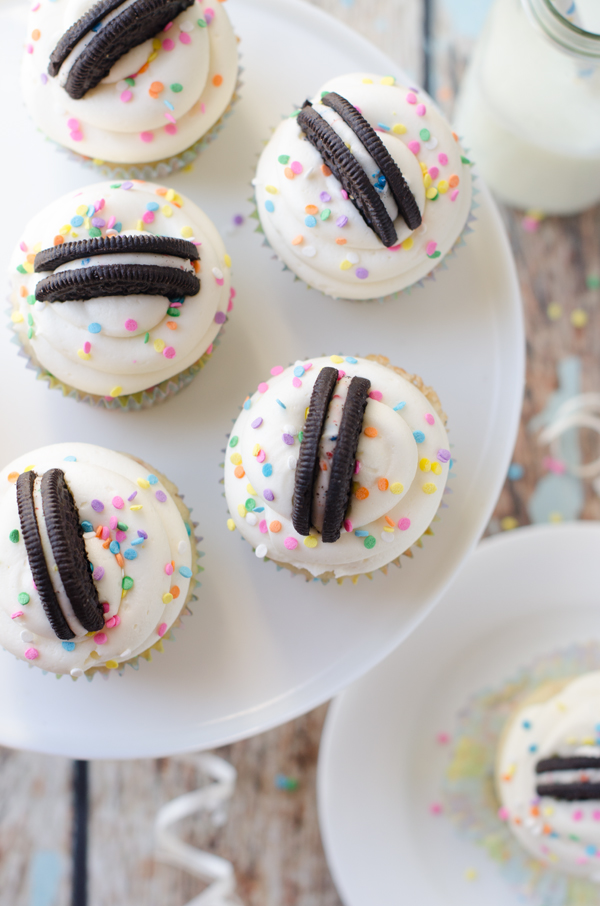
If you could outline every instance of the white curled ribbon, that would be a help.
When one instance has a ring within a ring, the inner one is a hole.
[[[569,430],[579,428],[586,428],[596,431],[600,436],[600,393],[592,392],[578,395],[567,400],[559,406],[551,423],[541,431],[537,442],[543,445],[549,445],[554,458],[561,460],[560,437]],[[579,478],[596,479],[600,474],[600,456],[596,459],[586,464],[565,463],[567,471]]]
[[[176,798],[159,809],[155,821],[156,859],[187,871],[209,885],[203,892],[188,902],[185,906],[241,906],[241,902],[235,893],[235,875],[232,863],[216,855],[201,850],[185,842],[174,832],[173,827],[177,822],[198,812],[206,811],[211,813],[215,824],[222,824],[226,820],[225,809],[234,792],[238,772],[229,763],[214,755],[204,754],[178,756],[178,760],[191,764],[214,782]]]

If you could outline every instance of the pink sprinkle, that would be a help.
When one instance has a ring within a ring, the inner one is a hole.
[[[120,96],[120,100],[124,103],[128,103],[132,100],[133,96],[132,92],[127,89],[122,92]]]
[[[117,614],[115,614],[114,619],[114,625],[115,627],[121,624],[121,619],[119,615]]]
[[[446,154],[444,153],[439,153],[438,156],[438,160],[441,165],[444,166],[448,164],[448,158]]]
[[[110,608],[110,604],[107,602],[103,602],[101,605],[105,614],[109,612]]]
[[[303,171],[303,165],[298,161],[293,161],[290,165],[291,170],[297,175],[301,174]]]
[[[80,126],[79,120],[75,118],[71,118],[67,121],[67,125],[70,130],[75,130],[79,128]]]
[[[211,354],[213,350],[213,344],[209,344],[211,345],[207,348],[206,353],[207,355],[211,355]]]
[[[522,220],[522,225],[524,230],[531,233],[536,232],[539,228],[539,219],[528,216],[524,216]]]
[[[354,474],[358,474],[359,473],[361,468],[361,464],[359,460],[356,460],[355,463],[354,470]]]
[[[416,108],[416,114],[421,117],[425,115],[426,111],[426,106],[423,104],[419,104]]]
[[[175,348],[171,346],[167,346],[163,351],[163,356],[168,359],[172,359],[176,356],[176,352]]]
[[[117,527],[118,522],[118,518],[115,516],[111,516],[110,518],[110,522],[109,522],[111,530],[115,530]]]
[[[544,457],[542,461],[542,466],[549,471],[559,475],[565,473],[566,469],[565,463],[557,459],[550,457]]]
[[[268,531],[267,523],[265,519],[264,519],[260,521],[259,525],[259,529],[261,533],[266,534]]]
[[[431,413],[427,413],[424,417],[426,422],[430,425],[434,425],[435,421],[434,417]]]
[[[126,533],[120,530],[116,530],[116,540],[120,543],[124,542],[125,541],[127,537]]]
[[[11,615],[11,619],[15,619],[24,615],[24,612],[22,611],[16,611]]]
[[[346,190],[342,189],[340,193],[342,197],[343,198],[347,200],[349,196]]]
[[[298,541],[294,538],[289,536],[284,540],[284,544],[287,550],[295,550],[298,546]]]
[[[432,179],[436,179],[439,175],[439,171],[438,167],[434,166],[430,168],[429,168],[428,172]]]
[[[25,652],[25,657],[30,660],[34,660],[34,659],[38,658],[39,654],[38,650],[32,647],[28,648]]]
[[[598,821],[600,821],[600,810],[595,810],[594,812],[593,810],[592,816],[593,820]]]
[[[270,372],[272,376],[276,376],[282,373],[284,369],[283,368],[282,366],[273,366],[275,367],[271,368]]]
[[[70,136],[73,140],[74,141],[78,142],[83,140],[83,133],[79,130],[75,130],[70,133]]]
[[[145,211],[142,217],[142,219],[144,223],[149,224],[153,223],[155,219],[155,215],[153,211]]]
[[[109,618],[105,621],[105,627],[109,629],[113,628],[116,624],[116,620],[114,616]]]
[[[87,340],[84,344],[83,349],[85,354],[89,354],[91,350],[91,343]]]
[[[21,241],[20,246],[19,246],[22,252],[27,252],[28,248],[24,241]]]
[[[165,32],[169,30],[173,25],[173,24],[172,20],[171,22],[167,23],[163,30]]]
[[[400,519],[398,522],[398,527],[401,531],[405,531],[410,527],[411,523],[410,519],[405,517],[405,518]]]
[[[292,380],[292,383],[294,387],[298,388],[302,386],[302,382],[300,378],[294,376]]]
[[[208,24],[210,24],[214,18],[215,13],[213,9],[211,8],[207,8],[204,12],[204,16],[207,23]]]
[[[107,541],[110,536],[110,532],[108,528],[109,527],[104,526],[102,529],[102,540]]]
[[[119,496],[115,496],[112,500],[112,503],[114,507],[118,509],[122,509],[124,507],[124,503],[123,499]]]
[[[28,54],[33,54],[34,50],[34,48],[32,44],[28,44],[26,48]],[[30,649],[33,650],[35,649]]]
[[[105,569],[101,566],[97,566],[93,571],[93,578],[95,581],[99,581],[103,578],[105,574]]]
[[[382,399],[382,393],[379,391],[374,390],[369,393],[369,397],[377,401],[381,401]]]
[[[439,732],[435,740],[441,745],[447,745],[450,741],[450,735],[446,732]]]
[[[157,631],[158,637],[162,637],[166,633],[167,629],[168,628],[166,623],[162,623],[158,626]]]
[[[101,199],[95,202],[95,210],[97,211],[101,211],[105,206],[105,199]]]
[[[459,192],[459,190],[458,189],[454,189],[451,193],[450,195],[450,199],[453,203],[454,202],[458,196]]]
[[[202,101],[200,105],[201,113],[203,113],[204,115],[206,108],[204,101],[203,103]]]
[[[94,640],[96,644],[101,645],[105,644],[107,642],[108,638],[106,634],[102,632],[101,632],[94,634]]]
[[[572,817],[574,821],[578,821],[582,820],[583,816],[583,812],[580,810],[575,810],[577,811],[573,812]]]
[[[181,32],[179,36],[179,41],[185,45],[192,43],[191,42],[191,38],[189,34],[185,32]]]
[[[174,116],[169,112],[165,112],[165,117],[171,124],[175,124],[176,120]]]
[[[265,451],[261,450],[257,456],[257,462],[261,463],[265,461],[266,457]]]
[[[166,51],[171,51],[175,48],[175,43],[172,39],[168,38],[162,42],[162,49]]]
[[[509,812],[507,808],[503,806],[499,808],[497,813],[500,820],[508,820],[509,816]]]
[[[165,127],[165,131],[170,135],[174,135],[177,134],[177,126],[173,123],[168,123]]]
[[[353,526],[352,522],[348,519],[346,519],[343,524],[345,529],[348,533],[352,532],[353,528]]]
[[[167,575],[172,575],[174,570],[172,563],[167,563],[164,570]]]
[[[258,386],[258,391],[261,393],[265,393],[268,389],[268,384],[264,382],[260,382]]]
[[[433,254],[436,250],[437,246],[437,242],[433,241],[429,241],[427,244],[426,249],[426,254],[429,256]]]
[[[443,809],[442,805],[438,802],[437,802],[430,804],[430,813],[433,815],[439,815],[442,813]]]
[[[116,222],[116,217],[113,215],[108,219],[107,224],[107,229],[112,229],[114,226]]]
[[[588,863],[588,859],[584,856],[580,856],[576,858],[576,863],[580,865],[584,865]]]
[[[420,144],[417,140],[413,140],[408,143],[408,147],[416,156],[420,150]]]
[[[409,104],[413,105],[417,103],[417,99],[415,94],[413,92],[409,92],[406,96],[406,100]]]
[[[33,6],[31,11],[33,12],[37,11],[40,7],[41,4],[38,2]]]
[[[138,329],[138,323],[133,319],[127,319],[125,323],[125,329],[132,332]]]
[[[140,138],[143,142],[148,143],[152,142],[154,138],[154,133],[150,132],[145,131],[145,132],[140,133]]]
[[[346,374],[346,372],[342,370],[338,370],[338,380],[341,380]]]

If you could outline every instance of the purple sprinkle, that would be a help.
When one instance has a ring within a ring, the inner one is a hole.
[[[274,493],[269,489],[265,489],[263,493],[264,499],[269,501],[273,501],[274,499]]]
[[[99,500],[96,499],[92,500],[91,505],[94,510],[95,511],[99,513],[103,511],[104,509],[104,504]]]
[[[343,215],[337,219],[336,223],[339,228],[344,227],[348,222],[348,218],[344,215]]]
[[[105,226],[106,222],[103,218],[95,217],[91,219],[92,226],[93,226],[97,228],[102,228]]]
[[[136,497],[138,493],[136,489],[128,498],[128,501],[132,501]]]
[[[325,191],[324,191],[320,193],[320,197],[321,201],[326,202],[327,202],[331,201],[331,197],[330,194]]]
[[[127,182],[122,183],[121,188],[125,190],[129,190],[129,189],[133,188],[133,182],[129,181],[125,181]]]
[[[263,419],[262,417],[258,417],[251,423],[251,427],[255,429],[259,428],[262,424],[263,423]]]
[[[97,566],[94,570],[92,575],[94,580],[99,581],[104,577],[105,571],[103,567],[99,566]]]
[[[41,76],[41,80],[42,84],[46,85],[48,81],[48,77],[46,73],[42,73]]]
[[[442,448],[438,450],[437,457],[438,461],[443,463],[447,463],[451,458],[451,454],[449,450]]]
[[[284,434],[283,433],[282,438],[285,444],[289,445],[293,445],[294,443],[294,439],[293,435],[288,434]]]
[[[342,197],[342,198],[347,199],[349,197],[347,192],[345,191],[347,190],[342,189],[340,193]]]
[[[155,494],[156,499],[160,502],[166,502],[167,500],[167,496],[165,492],[161,490],[157,490]]]
[[[147,540],[148,536],[148,534],[143,530],[139,530],[138,528],[137,532],[138,536]]]
[[[356,277],[360,279],[366,279],[369,275],[369,273],[367,269],[363,268],[357,268],[355,274],[356,272]]]
[[[227,318],[226,313],[219,311],[215,314],[214,319],[214,321],[218,324],[223,324],[226,320]]]
[[[244,223],[244,219],[243,215],[239,214],[238,214],[234,216],[233,221],[235,225],[239,226],[243,224]]]

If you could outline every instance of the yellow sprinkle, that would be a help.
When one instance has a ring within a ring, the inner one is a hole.
[[[81,205],[76,208],[76,213],[81,216],[87,215],[88,206],[86,205]]]
[[[380,84],[389,86],[393,86],[395,83],[395,78],[392,76],[385,76],[380,79]]]
[[[431,470],[434,474],[438,475],[442,474],[442,467],[440,463],[438,462],[433,462],[431,465]]]
[[[183,200],[179,194],[176,192],[173,199],[173,201],[181,206],[183,206]]]
[[[305,410],[305,422],[308,416],[309,411],[309,407],[308,406]]]
[[[362,81],[363,84],[373,84],[373,80],[369,78],[363,78]]]
[[[115,669],[119,667],[119,663],[115,660],[111,660],[106,661],[104,666],[108,669]]]
[[[186,226],[181,229],[181,234],[184,238],[188,238],[192,236],[193,235],[193,231],[191,227],[190,226]]]
[[[431,462],[430,460],[426,458],[422,458],[419,463],[419,468],[420,466],[421,471],[426,472],[430,471],[432,467]]]
[[[91,228],[91,222],[89,217],[85,217],[84,220],[84,228],[88,230]]]
[[[136,482],[140,488],[144,489],[148,489],[150,486],[150,484],[148,480],[143,478],[137,478]]]
[[[510,516],[508,516],[501,519],[500,524],[503,531],[509,531],[515,529],[519,524],[517,518]]]
[[[239,514],[241,518],[245,518],[247,511],[244,505],[239,503],[238,508],[238,514]]]
[[[587,312],[582,309],[575,309],[571,314],[570,320],[573,326],[577,328],[581,328],[585,327],[588,321],[588,316]],[[29,265],[25,265],[26,269]]]
[[[404,489],[403,483],[398,482],[394,482],[396,483],[391,484],[389,489],[393,494],[398,495],[403,493]]]
[[[440,180],[438,183],[437,188],[439,193],[441,194],[445,194],[448,190],[449,186],[447,181],[445,180]]]
[[[392,132],[396,134],[404,134],[407,132],[407,128],[404,124],[400,123],[395,123],[392,127]]]
[[[547,314],[550,320],[554,321],[559,319],[562,315],[562,307],[558,302],[553,302],[548,305],[547,310]]]
[[[139,231],[143,231],[145,230],[145,226],[142,220],[141,219],[137,221],[136,229]]]
[[[252,453],[253,456],[257,456],[260,452],[261,448],[260,444],[257,443],[253,448]]]
[[[436,485],[430,482],[426,483],[423,487],[423,491],[427,494],[429,495],[435,493],[437,489]]]
[[[249,482],[246,487],[247,493],[249,493],[251,495],[256,495],[256,492],[252,485]]]
[[[233,453],[230,457],[230,462],[234,464],[235,465],[237,465],[242,463],[242,456],[238,453]]]
[[[171,217],[173,213],[173,210],[170,205],[163,205],[162,210],[163,215],[167,217]]]
[[[561,513],[555,511],[550,513],[548,519],[549,523],[557,524],[563,521],[563,517]]]
[[[465,872],[465,879],[469,881],[474,881],[477,877],[477,873],[475,869],[473,868],[468,868]]]
[[[428,168],[424,161],[420,161],[419,164],[423,173],[426,173]]]
[[[278,194],[278,188],[270,184],[265,186],[265,191],[272,195]]]
[[[342,356],[337,355],[333,355],[331,356],[330,357],[330,361],[335,364],[339,364],[343,363],[344,359]]]
[[[413,247],[414,241],[411,235],[407,239],[402,242],[402,248],[406,250],[410,250]]]
[[[345,270],[349,269],[352,267],[352,263],[346,259],[344,259],[340,264],[340,269]]]
[[[227,267],[231,267],[232,262],[231,261],[231,257],[226,253],[223,258],[224,262],[224,263]]]
[[[26,472],[30,471],[36,467],[33,465],[29,465],[23,470]]]
[[[543,811],[544,815],[549,816],[553,815],[555,811],[554,807],[550,806],[543,807]]]
[[[236,527],[235,523],[233,519],[229,518],[227,521],[227,527],[229,531],[234,531]]]
[[[393,533],[394,531],[393,527],[385,526],[383,528],[383,532],[384,531],[388,533]]]
[[[31,262],[25,262],[23,265],[24,269],[29,273],[33,273],[33,263]]]
[[[430,186],[426,191],[426,197],[431,200],[435,199],[438,195],[438,191],[434,186]]]
[[[314,548],[316,547],[318,543],[317,539],[314,536],[310,535],[304,539],[304,545],[309,548]]]
[[[13,323],[18,323],[23,322],[24,318],[23,314],[19,311],[13,311],[11,315],[11,319]]]
[[[567,707],[563,701],[557,701],[556,704],[557,709],[563,712],[567,710]]]
[[[158,54],[156,51],[153,51],[148,58],[148,61],[146,62],[152,62],[157,58]]]
[[[116,386],[111,389],[110,394],[111,397],[115,398],[121,395],[123,391],[123,388],[119,385]]]
[[[152,42],[152,45],[153,49],[157,51],[161,49],[162,45],[162,41],[158,38],[154,38]]]
[[[423,180],[423,183],[426,189],[430,187],[432,184],[432,179],[429,173],[425,173]]]
[[[161,353],[164,349],[166,345],[166,344],[162,339],[158,339],[154,341],[153,346],[156,352]]]
[[[173,596],[169,591],[162,596],[162,600],[164,604],[168,604],[172,602],[173,598]]]
[[[175,198],[176,194],[174,190],[170,188],[167,192],[165,197],[168,202],[172,202]]]
[[[143,507],[143,505],[139,504],[135,505],[130,506],[130,510],[133,511],[138,511],[142,509]]]
[[[100,656],[97,651],[93,651],[90,653],[90,657],[94,659],[100,659]]]
[[[583,745],[586,746],[593,746],[595,743],[595,738],[593,737],[587,737],[582,740]]]
[[[87,360],[91,359],[91,354],[89,353],[85,353],[83,349],[79,349],[77,353],[79,358],[83,360]]]
[[[67,225],[62,226],[59,232],[64,235],[70,233],[71,229],[71,225],[67,223]]]

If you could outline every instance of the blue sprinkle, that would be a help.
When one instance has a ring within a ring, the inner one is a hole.
[[[453,459],[450,459],[449,462],[449,470],[452,470],[453,466]]]
[[[185,300],[185,297],[169,297],[169,301],[172,303],[179,303],[183,304]]]
[[[84,218],[79,215],[77,215],[72,218],[70,222],[72,226],[76,228],[81,226],[84,223],[83,219]]]
[[[136,545],[143,544],[146,539],[142,537],[138,537],[138,538],[131,541],[131,545]]]
[[[113,229],[118,232],[121,232],[122,228],[122,224],[121,222],[117,222],[114,226]]]
[[[301,377],[305,374],[305,370],[303,366],[296,366],[293,372],[295,376],[300,378]]]
[[[402,401],[397,404],[393,407],[394,411],[399,411],[403,409],[406,405],[406,401]]]
[[[277,789],[289,791],[293,791],[297,790],[299,784],[297,780],[282,774],[277,774],[275,778],[275,785]]]
[[[390,127],[384,124],[380,123],[378,123],[378,127],[386,131],[389,131]]]
[[[537,752],[538,748],[539,747],[535,744],[531,744],[533,745],[529,746],[529,752],[532,753],[533,753]]]
[[[251,407],[251,400],[249,399],[244,402],[243,407],[245,410],[249,410]]]
[[[315,227],[317,222],[316,218],[312,215],[307,215],[305,218],[305,225],[310,228]]]
[[[508,478],[512,480],[518,480],[522,478],[524,474],[524,469],[522,465],[518,463],[512,463],[509,468],[508,473]]]
[[[591,855],[591,856],[595,855],[597,851],[595,846],[591,844],[587,846],[586,846],[585,850],[586,854]]]
[[[102,22],[98,22],[95,26],[92,27],[92,31],[96,33],[100,30],[102,26]]]
[[[155,475],[151,474],[147,476],[147,479],[151,485],[154,485],[158,483],[158,479]]]
[[[190,525],[186,522],[184,522],[184,523],[188,536],[191,536],[192,534],[192,530]],[[145,537],[147,537],[144,532]],[[139,534],[140,534],[139,530],[138,533]]]
[[[262,473],[265,477],[269,477],[272,475],[273,469],[272,464],[268,463],[265,463],[262,467]]]
[[[351,364],[357,364],[357,359],[353,357],[347,356],[345,359],[345,361]]]
[[[268,212],[272,212],[276,209],[275,208],[273,201],[269,200],[268,199],[265,203],[265,208]]]
[[[100,324],[96,322],[93,322],[88,325],[88,332],[95,334],[99,333],[102,329]]]
[[[112,541],[109,547],[109,549],[112,554],[116,554],[120,552],[120,543],[116,541]]]
[[[66,456],[64,459],[64,461],[75,462],[77,461],[77,458],[75,456],[69,455],[71,456]]]
[[[128,548],[124,553],[124,557],[128,560],[132,560],[136,559],[138,555],[136,550],[132,549],[134,548]]]
[[[522,727],[527,730],[531,729],[531,722],[527,720],[524,720],[522,723]]]
[[[84,532],[90,532],[94,531],[93,526],[89,521],[82,521],[81,525]]]
[[[166,100],[165,99],[164,103],[167,108],[172,111],[174,110],[174,106],[170,101]]]
[[[417,444],[423,443],[425,439],[425,434],[421,431],[416,431],[412,433],[415,440]]]
[[[137,532],[138,536],[144,540],[146,540],[148,537],[147,533],[143,530],[137,530]],[[190,534],[189,530],[187,534]],[[187,527],[187,522],[186,525]]]
[[[92,563],[90,561],[89,566],[90,566],[90,570],[93,574],[94,571],[94,567]]]
[[[159,208],[159,204],[155,202],[151,202],[147,203],[146,208],[149,211],[157,211]]]
[[[82,259],[81,263],[83,266],[87,266],[91,262],[91,258],[84,258],[86,259]]]
[[[595,729],[596,733],[600,733],[600,723],[595,725]]]
[[[276,402],[278,403],[281,408],[285,409],[287,408],[286,406],[282,401],[277,398],[276,397]]]
[[[354,534],[358,537],[365,537],[369,535],[369,532],[366,530],[355,530]]]
[[[338,437],[337,435],[329,438],[330,441],[335,441],[339,438]]]
[[[255,507],[254,511],[253,512],[257,513],[264,512],[265,507]]]
[[[87,216],[91,218],[91,217],[95,216],[96,211],[94,205],[90,205],[88,208],[87,212]]]
[[[63,641],[62,643],[62,647],[67,651],[72,651],[74,650],[76,646],[74,642],[72,641]]]
[[[178,572],[185,578],[191,578],[192,576],[192,571],[189,567],[185,566],[180,566]]]

